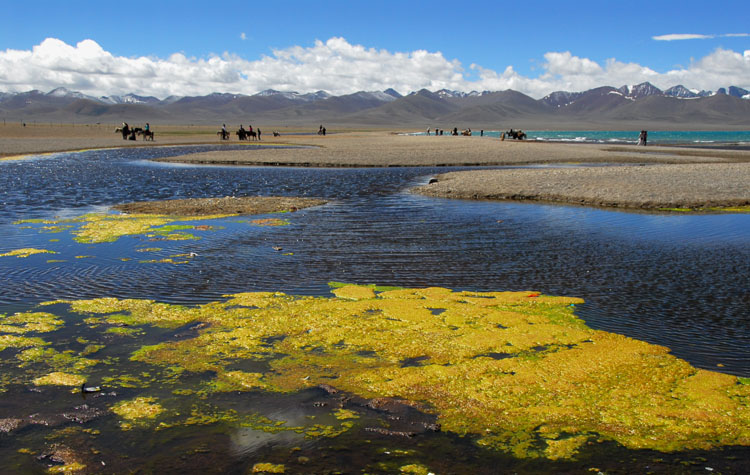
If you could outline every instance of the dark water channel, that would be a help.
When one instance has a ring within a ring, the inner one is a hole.
[[[207,146],[95,151],[0,163],[0,253],[19,248],[47,246],[51,237],[59,237],[60,263],[47,263],[48,257],[0,258],[0,314],[26,310],[45,300],[98,297],[147,298],[170,303],[196,304],[220,299],[223,294],[246,291],[280,291],[290,294],[329,295],[329,281],[416,287],[440,286],[458,290],[531,290],[586,299],[577,312],[592,327],[663,345],[695,366],[749,377],[750,365],[750,215],[673,215],[618,212],[581,207],[443,200],[411,195],[406,190],[447,168],[331,169],[193,166],[153,163],[147,159],[207,150]],[[74,216],[130,201],[248,195],[282,195],[326,198],[330,204],[296,212],[289,227],[252,227],[229,220],[217,220],[224,228],[202,236],[201,240],[164,243],[163,255],[191,251],[198,255],[186,265],[146,265],[120,258],[133,255],[133,236],[112,243],[81,245],[64,234],[46,235],[13,223],[20,219]],[[469,449],[457,441],[452,450],[466,454]],[[274,245],[294,254],[286,256],[274,250]],[[73,259],[76,254],[89,254],[91,258]]]

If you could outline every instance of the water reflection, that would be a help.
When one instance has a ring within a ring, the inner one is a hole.
[[[447,168],[332,169],[158,165],[143,160],[204,150],[208,147],[173,147],[150,149],[106,150],[60,155],[29,161],[0,163],[0,253],[23,247],[53,248],[60,254],[0,259],[0,312],[7,313],[45,300],[105,296],[150,298],[168,302],[195,303],[217,300],[227,293],[258,290],[278,290],[292,294],[327,295],[329,281],[484,290],[537,290],[548,294],[578,296],[587,300],[578,312],[591,326],[670,347],[676,355],[698,366],[750,377],[750,289],[750,215],[663,215],[615,212],[581,207],[443,200],[411,195],[404,190]],[[67,233],[45,234],[12,223],[18,219],[74,216],[128,201],[235,195],[289,195],[327,198],[330,204],[291,214],[289,227],[259,227],[237,218],[209,222],[218,228],[195,241],[150,242],[142,236],[120,238],[116,243],[78,244]],[[187,252],[198,254],[185,265],[143,263],[143,247],[160,247],[148,256],[149,260]]]

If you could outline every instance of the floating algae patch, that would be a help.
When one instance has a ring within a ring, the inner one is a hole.
[[[114,242],[123,236],[134,235],[145,235],[161,240],[179,240],[200,239],[199,237],[183,231],[197,229],[205,231],[213,229],[212,227],[183,224],[174,224],[175,222],[214,219],[226,217],[226,215],[194,216],[189,217],[146,214],[133,214],[129,215],[121,214],[91,213],[74,218],[55,220],[19,220],[15,224],[29,223],[34,224],[45,224],[37,229],[41,232],[48,232],[52,228],[62,230],[69,229],[74,236],[74,240],[80,243],[95,243]]]
[[[255,463],[252,468],[251,473],[266,473],[281,474],[285,473],[285,465],[281,464],[263,463]]]
[[[266,218],[264,219],[259,219],[251,220],[250,222],[255,225],[260,226],[283,226],[291,224],[287,220],[276,218]]]
[[[5,333],[22,334],[30,332],[44,333],[53,331],[59,328],[64,322],[56,316],[50,313],[44,312],[20,312],[9,316],[0,314],[0,333]]]
[[[158,332],[158,338],[120,341],[128,347],[117,365],[97,365],[102,381],[123,384],[135,376],[142,391],[158,386],[183,404],[163,398],[166,407],[184,406],[184,401],[220,399],[238,393],[292,393],[320,386],[370,400],[389,398],[405,401],[437,418],[443,431],[469,438],[480,446],[509,453],[519,458],[570,459],[592,442],[613,441],[630,449],[651,449],[665,452],[750,444],[750,384],[733,376],[697,369],[670,354],[666,348],[590,328],[573,313],[581,299],[545,296],[535,292],[474,292],[435,288],[415,289],[336,285],[331,298],[286,295],[278,292],[252,292],[228,295],[225,300],[189,307],[144,300],[105,298],[67,302],[72,312],[85,315],[81,325],[105,333],[114,328],[141,329],[148,335]],[[148,393],[111,408],[124,419],[123,430],[140,425],[152,412],[160,418],[159,428],[220,422],[267,431],[293,431],[310,438],[335,437],[361,426],[356,413],[344,407],[331,408],[330,421],[299,427],[288,426],[282,421],[264,420],[262,415],[233,414],[196,407],[189,417],[168,411]],[[61,373],[91,370],[59,349],[55,353],[34,349],[25,355],[60,359],[51,369]]]
[[[62,372],[53,372],[44,376],[34,379],[33,383],[38,386],[43,385],[70,386],[76,387],[79,386],[85,382],[85,378],[79,375]]]
[[[23,248],[14,250],[4,253],[0,253],[0,257],[14,257],[23,258],[31,256],[31,255],[48,253],[46,254],[58,254],[54,251],[40,249],[30,248]]]
[[[156,401],[156,398],[150,397],[137,397],[137,398],[115,404],[112,408],[113,412],[124,419],[120,425],[124,430],[128,430],[137,427],[148,425],[147,421],[155,418],[164,411],[163,406]]]

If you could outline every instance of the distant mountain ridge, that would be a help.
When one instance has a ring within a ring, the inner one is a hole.
[[[516,127],[532,125],[559,128],[566,124],[601,126],[605,124],[704,124],[708,127],[730,126],[735,127],[750,126],[750,91],[736,86],[710,91],[694,90],[678,85],[662,90],[647,82],[635,85],[616,87],[605,86],[579,92],[556,91],[538,100],[513,90],[499,91],[466,92],[443,89],[434,92],[424,89],[403,95],[391,88],[383,91],[363,91],[336,97],[324,91],[302,94],[291,91],[265,90],[253,95],[226,93],[214,93],[203,96],[172,96],[162,99],[134,94],[94,97],[60,87],[46,93],[36,90],[19,93],[0,92],[0,114],[4,119],[77,122],[130,122],[147,121],[167,123],[256,123],[263,122],[284,125],[310,124],[319,122],[353,125],[413,125],[443,127],[454,124],[464,127],[492,127],[496,124],[509,124]]]

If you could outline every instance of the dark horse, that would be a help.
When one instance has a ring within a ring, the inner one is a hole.
[[[253,141],[257,139],[257,134],[255,131],[251,131],[243,129],[239,129],[236,133],[236,136],[237,134],[239,140],[248,140],[252,137]]]
[[[153,141],[154,139],[154,132],[150,130],[146,130],[144,129],[137,132],[137,133],[142,136],[144,141],[147,140]]]
[[[229,140],[230,135],[229,132],[223,129],[221,130],[220,130],[216,133],[220,138],[222,140]]]
[[[510,138],[518,140],[522,140],[526,139],[527,135],[521,130],[516,130],[510,129],[510,131],[506,132],[506,136]]]

